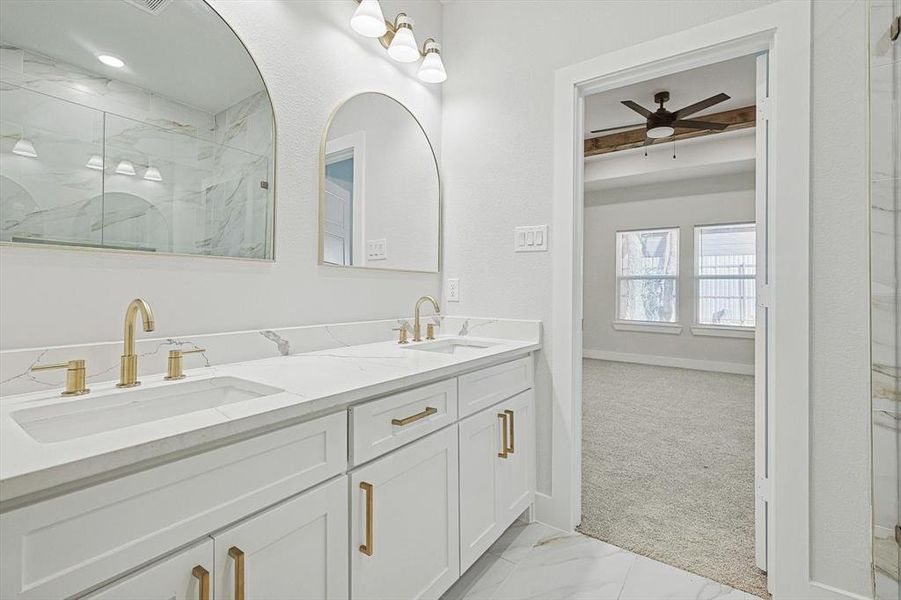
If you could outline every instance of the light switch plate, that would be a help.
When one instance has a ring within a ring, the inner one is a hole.
[[[447,291],[446,298],[448,302],[460,302],[460,280],[457,278],[447,279]]]
[[[526,226],[516,227],[514,231],[514,252],[534,252],[547,251],[548,235],[548,229],[547,225],[539,225],[537,226]]]
[[[367,240],[367,260],[387,260],[387,240],[385,239]]]

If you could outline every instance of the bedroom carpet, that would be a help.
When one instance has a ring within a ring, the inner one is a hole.
[[[582,533],[631,551],[766,598],[766,576],[754,565],[754,378],[750,376],[584,359],[583,388]]]

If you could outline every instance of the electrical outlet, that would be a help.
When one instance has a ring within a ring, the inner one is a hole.
[[[367,260],[387,260],[387,240],[385,239],[367,240]]]
[[[447,279],[447,289],[446,298],[448,302],[460,302],[460,280],[457,278]]]
[[[547,251],[547,233],[548,229],[547,225],[540,225],[538,226],[526,226],[516,227],[514,231],[514,252],[528,252]]]

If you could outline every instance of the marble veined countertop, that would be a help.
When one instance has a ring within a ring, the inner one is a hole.
[[[354,403],[509,360],[539,349],[540,342],[467,337],[468,342],[490,342],[489,348],[469,348],[454,354],[416,350],[416,344],[401,346],[393,342],[382,342],[185,370],[187,378],[175,383],[163,380],[163,374],[142,377],[142,386],[125,390],[116,389],[114,381],[91,385],[90,394],[71,398],[59,397],[59,390],[29,393],[0,398],[0,503],[6,506],[24,504],[56,491],[64,491],[104,477],[206,449],[235,436],[344,410]],[[206,381],[220,377],[234,377],[284,390],[277,393],[60,441],[36,441],[16,420],[17,411],[65,403],[77,413],[78,402],[190,382]]]

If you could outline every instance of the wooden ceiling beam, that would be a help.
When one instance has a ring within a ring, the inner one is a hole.
[[[730,131],[754,127],[756,119],[756,107],[752,105],[723,112],[695,117],[694,115],[687,118],[719,123],[723,123],[728,126],[723,130],[703,130],[684,128],[676,128],[674,135],[669,137],[657,140],[654,144],[694,138]],[[646,129],[642,127],[593,138],[586,139],[584,145],[584,156],[588,157],[640,147],[644,144],[646,136]]]

